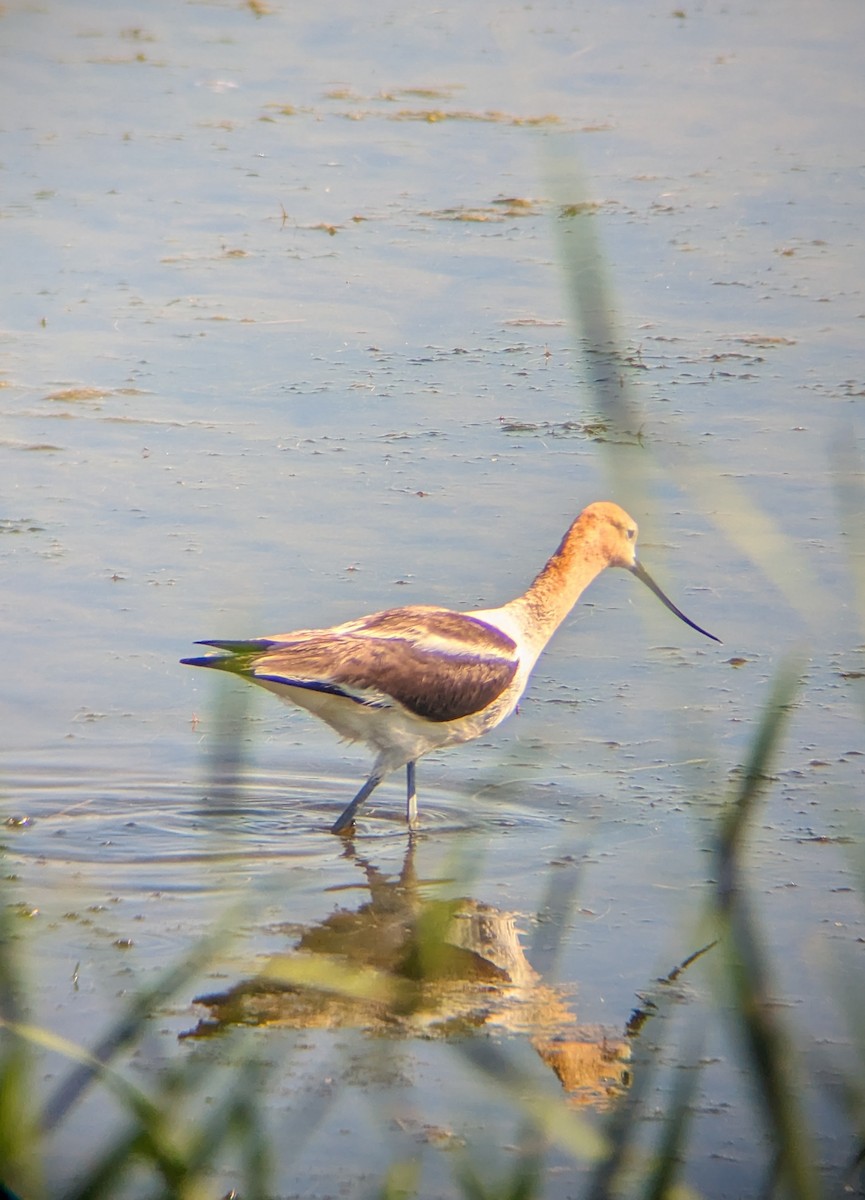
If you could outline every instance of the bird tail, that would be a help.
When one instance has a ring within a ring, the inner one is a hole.
[[[268,639],[254,639],[256,640],[238,641],[210,640],[196,642],[197,645],[209,646],[224,653],[180,659],[180,664],[220,669],[237,674],[249,673],[253,660],[272,647],[275,643]]]

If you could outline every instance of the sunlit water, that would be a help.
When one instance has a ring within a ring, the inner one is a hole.
[[[753,878],[780,988],[812,1039],[844,1044],[822,981],[863,936],[854,869],[862,779],[861,630],[849,565],[861,561],[843,485],[856,481],[861,394],[861,11],[846,3],[824,18],[804,4],[672,12],[621,3],[575,14],[570,6],[332,9],[317,14],[274,2],[263,17],[239,4],[48,5],[0,14],[4,273],[0,391],[0,625],[4,647],[0,796],[9,896],[26,943],[34,1020],[89,1045],[102,1034],[122,996],[151,981],[221,920],[232,937],[222,956],[154,1021],[153,1066],[193,1051],[177,1038],[201,1017],[193,997],[244,978],[305,929],[368,900],[369,867],[397,879],[407,860],[400,777],[379,790],[350,851],[326,829],[362,780],[368,759],[263,695],[242,705],[238,688],[177,665],[197,637],[247,636],[324,623],[403,602],[497,604],[525,587],[584,503],[611,494],[641,521],[641,557],[687,613],[725,640],[718,648],[677,624],[630,577],[600,578],[542,659],[519,715],[484,740],[421,763],[417,877],[518,917],[532,966],[575,991],[578,1017],[620,1037],[639,993],[695,949],[715,815],[748,749],[772,676],[787,653],[801,653],[805,685],[754,835]],[[447,1045],[402,1038],[395,1078],[379,1078],[348,1033],[257,1030],[301,1098],[333,1089],[316,1136],[283,1148],[282,1178],[304,1194],[373,1189],[393,1158],[422,1152],[428,1195],[452,1189],[445,1125],[501,1148],[499,1107]],[[640,421],[620,446],[599,426],[598,367],[573,326],[562,236],[587,197],[606,261]],[[752,1182],[754,1136],[733,1053],[711,1019],[689,1179],[710,1194],[740,1196]],[[106,1118],[95,1093],[58,1138],[55,1173],[88,1152],[78,1127]],[[573,871],[578,883],[555,957],[544,950],[544,914]],[[695,966],[683,1004],[700,1024],[711,974]],[[217,754],[232,726],[243,754],[227,784]],[[291,1088],[277,1068],[269,1109],[277,1126]],[[515,1033],[514,1049],[553,1090],[558,1084]],[[570,1167],[549,1174],[549,1196],[570,1195]],[[360,1075],[372,1115],[345,1108]],[[762,516],[787,539],[773,550]]]

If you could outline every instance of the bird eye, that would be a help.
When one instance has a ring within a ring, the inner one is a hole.
[[[626,535],[629,540],[633,541],[636,535],[636,529],[633,527],[629,527],[626,531]]]

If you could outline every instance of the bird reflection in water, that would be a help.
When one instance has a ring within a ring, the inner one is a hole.
[[[631,1037],[626,1033],[578,1023],[567,990],[545,981],[528,961],[519,937],[518,916],[471,898],[439,898],[440,889],[416,878],[414,843],[410,840],[399,877],[385,874],[348,844],[343,852],[363,873],[369,899],[357,909],[338,908],[318,924],[287,930],[297,939],[293,951],[272,957],[260,974],[225,991],[196,998],[208,1012],[185,1037],[206,1037],[234,1025],[329,1029],[352,1028],[395,1037],[458,1038],[487,1031],[527,1038],[576,1103],[603,1106],[628,1086]]]

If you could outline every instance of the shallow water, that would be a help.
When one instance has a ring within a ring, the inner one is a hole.
[[[632,578],[613,572],[597,581],[541,661],[518,717],[479,742],[422,762],[419,772],[422,825],[414,866],[421,880],[456,879],[472,901],[518,915],[526,956],[547,983],[575,991],[577,1020],[619,1038],[640,993],[694,950],[717,806],[745,756],[774,672],[789,652],[802,653],[805,684],[753,839],[753,878],[780,991],[809,1039],[842,1049],[847,1035],[825,995],[825,975],[854,955],[863,931],[855,864],[862,780],[861,623],[849,564],[861,564],[856,503],[839,509],[837,484],[861,483],[861,279],[861,9],[850,2],[820,16],[804,3],[670,11],[629,4],[503,10],[490,3],[441,10],[268,7],[216,3],[10,6],[0,15],[3,263],[0,399],[0,624],[4,645],[0,795],[10,892],[28,940],[34,1020],[92,1045],[125,994],[151,979],[224,916],[237,935],[224,957],[153,1022],[151,1069],[196,1050],[175,1039],[202,1018],[193,997],[239,981],[342,906],[357,911],[369,897],[368,863],[391,880],[406,869],[401,779],[386,784],[360,826],[353,855],[325,829],[359,784],[367,759],[297,713],[177,665],[196,638],[252,635],[324,623],[407,601],[492,606],[525,587],[583,503],[614,494],[641,522],[641,558],[689,615],[725,640],[718,648],[676,623]],[[394,1079],[381,1079],[359,1031],[259,1029],[277,1069],[266,1106],[276,1125],[297,1100],[327,1092],[331,1104],[302,1152],[286,1141],[279,1185],[305,1195],[372,1188],[396,1156],[422,1154],[426,1195],[453,1193],[445,1125],[508,1162],[500,1101],[478,1085],[453,1045],[399,1036]],[[754,1183],[755,1140],[738,1065],[709,1001],[710,967],[691,970],[683,1009],[710,1028],[688,1179],[710,1195],[742,1196]],[[584,352],[562,261],[587,197],[611,283],[638,427],[620,440],[604,429],[598,358]],[[107,1115],[97,1092],[56,1139],[51,1177],[90,1153],[79,1129]],[[548,887],[575,870],[578,883],[555,956],[541,937]],[[214,790],[215,752],[238,720],[239,786]],[[543,1086],[561,1086],[519,1033],[499,1033]],[[547,1194],[569,1195],[572,1167],[552,1162]],[[369,1126],[344,1108],[359,1085],[370,1105]]]

